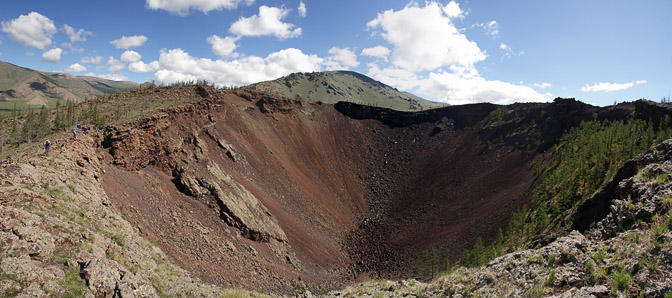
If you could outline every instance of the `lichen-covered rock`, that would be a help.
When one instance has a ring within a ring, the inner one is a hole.
[[[140,279],[132,273],[128,271],[116,262],[112,260],[97,258],[82,264],[84,276],[89,287],[96,297],[158,297],[154,289],[149,282]]]
[[[18,281],[24,284],[35,283],[43,284],[49,281],[63,279],[64,277],[64,271],[57,266],[45,264],[39,261],[33,260],[27,256],[23,256],[19,257],[4,257],[0,262],[0,269],[2,269],[3,274],[14,275]]]

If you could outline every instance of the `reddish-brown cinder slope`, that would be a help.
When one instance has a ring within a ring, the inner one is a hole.
[[[362,131],[368,129],[364,123],[344,116],[331,106],[288,102],[283,111],[262,113],[253,101],[245,100],[231,93],[211,91],[210,96],[194,103],[176,107],[131,123],[109,128],[105,145],[110,148],[109,163],[104,185],[111,198],[145,234],[173,257],[177,263],[208,281],[226,285],[260,288],[269,291],[286,292],[303,283],[320,284],[341,283],[350,259],[342,244],[348,233],[357,227],[358,221],[367,210],[364,194],[366,186],[352,169],[357,167],[361,152],[374,150],[377,145],[362,137]],[[208,162],[213,162],[264,205],[286,235],[287,241],[272,239],[261,241],[246,239],[243,234],[220,219],[220,207],[213,196],[191,196],[181,190],[174,174],[176,166],[183,160],[188,160],[203,171]],[[218,144],[220,140],[226,143],[233,158]]]

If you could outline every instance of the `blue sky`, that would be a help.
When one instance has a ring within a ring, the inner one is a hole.
[[[592,104],[604,105],[643,98],[657,101],[672,94],[672,34],[668,19],[672,14],[672,0],[632,1],[428,1],[416,2],[390,0],[344,1],[305,0],[270,1],[256,0],[168,0],[102,1],[0,0],[0,60],[35,69],[142,82],[170,83],[179,80],[205,79],[225,86],[242,85],[272,79],[291,73],[343,69],[358,71],[399,89],[410,91],[426,98],[456,104],[478,102],[508,103],[551,100],[556,97],[573,97]]]

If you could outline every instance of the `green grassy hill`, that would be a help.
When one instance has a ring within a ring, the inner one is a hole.
[[[68,74],[43,72],[21,67],[8,63],[0,61],[0,113],[8,113],[15,105],[20,109],[45,106],[54,107],[59,100],[63,105],[68,100],[79,102],[108,94],[136,88],[140,84],[133,82],[124,82],[107,80],[94,77],[76,76]]]
[[[406,111],[413,110],[424,110],[447,105],[430,101],[406,92],[401,92],[396,89],[358,73],[347,71],[330,71],[314,73],[296,73],[275,80],[251,84],[248,88],[291,99],[298,99],[312,102],[335,103],[339,101],[345,101]]]

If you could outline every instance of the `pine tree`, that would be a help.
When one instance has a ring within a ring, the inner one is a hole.
[[[72,101],[68,100],[67,102],[66,121],[67,127],[71,127],[75,124],[77,120],[75,107],[75,103]]]
[[[438,253],[436,247],[435,248],[432,244],[426,252],[424,256],[425,262],[424,266],[425,272],[433,278],[437,276],[438,276],[439,270],[439,258]]]
[[[21,135],[20,142],[29,142],[34,138],[36,122],[36,117],[32,110],[32,108],[28,113],[26,119],[23,124],[21,131]]]
[[[0,157],[4,147],[4,145],[7,140],[8,136],[8,132],[6,126],[6,121],[3,116],[4,115],[0,114]]]
[[[14,102],[11,114],[11,118],[15,118],[19,115],[19,111],[18,111],[16,102]]]
[[[42,137],[46,135],[50,132],[48,112],[47,113],[45,105],[42,105],[38,118],[36,133],[37,136]]]
[[[106,117],[102,116],[97,104],[94,106],[93,115],[93,119],[94,117],[93,124],[97,127],[102,127],[105,123],[105,118]]]
[[[63,121],[63,117],[62,112],[60,109],[60,102],[57,102],[55,108],[56,112],[54,117],[52,126],[56,131],[60,131],[64,130]]]

